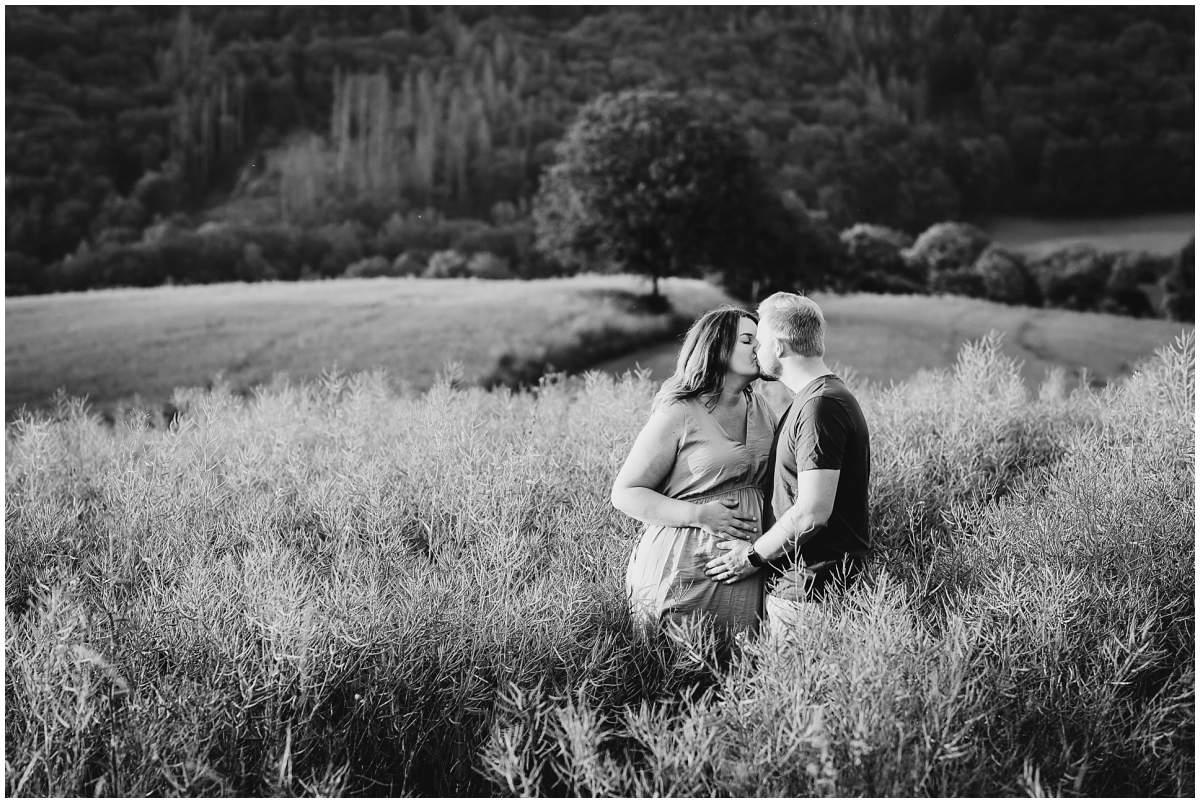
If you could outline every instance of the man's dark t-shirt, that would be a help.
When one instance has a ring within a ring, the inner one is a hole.
[[[835,580],[848,584],[857,576],[870,545],[868,492],[870,463],[869,431],[859,404],[840,379],[833,374],[818,377],[798,392],[779,426],[772,451],[773,481],[764,530],[781,517],[796,501],[797,473],[815,469],[840,469],[835,500],[828,523],[800,548],[799,560],[791,553],[773,560],[766,578],[766,592],[778,598],[799,602],[819,600],[826,585]]]

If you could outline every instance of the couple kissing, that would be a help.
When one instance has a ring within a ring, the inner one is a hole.
[[[656,395],[651,413],[614,481],[611,498],[615,508],[647,525],[628,562],[626,584],[631,612],[639,628],[659,627],[671,621],[700,617],[729,633],[756,632],[763,623],[772,637],[790,638],[801,621],[815,614],[831,591],[849,586],[861,572],[870,546],[868,492],[870,461],[869,431],[857,400],[824,362],[825,319],[818,305],[806,296],[778,292],[760,303],[757,314],[731,306],[704,313],[688,330],[672,376]],[[753,383],[759,379],[778,380],[791,392],[791,403],[778,419]]]

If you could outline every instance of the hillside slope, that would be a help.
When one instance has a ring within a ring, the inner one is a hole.
[[[312,378],[335,368],[343,373],[383,369],[394,387],[416,391],[426,390],[449,363],[459,363],[463,381],[487,384],[534,380],[545,366],[576,371],[589,367],[615,373],[647,365],[657,381],[671,372],[682,331],[700,312],[731,300],[715,287],[697,280],[671,279],[663,284],[676,314],[655,316],[638,310],[644,282],[629,276],[584,276],[528,282],[381,279],[96,291],[6,300],[6,419],[21,406],[46,407],[57,389],[86,397],[103,412],[132,401],[160,408],[178,387],[207,386],[219,379],[241,393],[277,377]],[[1192,326],[1174,322],[1011,306],[958,297],[817,294],[829,320],[828,354],[839,369],[858,378],[883,383],[907,379],[921,370],[951,366],[962,344],[995,331],[1004,334],[1003,352],[1023,361],[1022,375],[1031,386],[1041,383],[1050,367],[1062,367],[1071,382],[1085,369],[1090,380],[1107,381],[1127,374],[1133,365]]]
[[[384,279],[114,290],[6,299],[5,409],[9,419],[18,406],[44,407],[59,387],[71,395],[85,395],[102,410],[133,400],[157,407],[170,399],[174,387],[210,385],[219,374],[233,391],[244,392],[281,374],[294,379],[313,378],[334,367],[343,372],[383,369],[394,386],[418,391],[429,387],[448,363],[459,363],[464,381],[489,383],[536,378],[538,366],[577,367],[670,336],[703,311],[729,300],[718,288],[698,280],[670,279],[661,287],[674,306],[674,314],[648,314],[638,308],[645,283],[628,276],[582,276],[565,279],[519,282]]]
[[[919,371],[952,366],[962,345],[996,331],[1002,335],[1001,351],[1023,363],[1021,373],[1027,384],[1035,388],[1053,367],[1062,368],[1068,381],[1075,382],[1084,375],[1091,382],[1106,382],[1128,375],[1133,367],[1193,325],[1182,323],[1099,314],[1004,305],[956,296],[900,296],[859,293],[847,295],[813,294],[825,313],[829,329],[826,346],[830,362],[858,378],[884,384],[908,379]],[[602,363],[596,368],[613,374],[639,367],[648,368],[656,381],[667,377],[673,368],[677,344],[663,342]]]

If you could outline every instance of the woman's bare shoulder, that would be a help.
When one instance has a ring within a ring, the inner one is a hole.
[[[656,400],[651,413],[651,418],[676,426],[685,425],[693,413],[693,405],[690,399],[669,399],[667,400]]]

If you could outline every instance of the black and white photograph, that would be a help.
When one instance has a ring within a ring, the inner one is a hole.
[[[1193,5],[607,5],[5,5],[4,790],[6,798],[1194,798],[1196,791],[1195,9]]]

